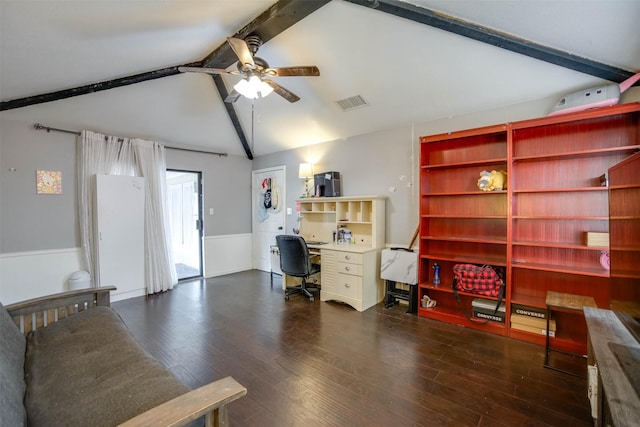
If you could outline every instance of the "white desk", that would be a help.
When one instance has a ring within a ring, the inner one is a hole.
[[[348,304],[361,312],[380,302],[384,297],[384,285],[379,277],[380,267],[380,250],[385,246],[385,208],[386,198],[382,196],[371,196],[357,197],[329,197],[298,199],[298,218],[300,235],[305,238],[308,246],[312,252],[319,251],[321,255],[320,290],[320,301],[338,301]],[[340,244],[332,242],[339,230],[345,228],[351,232],[352,240],[359,244]],[[314,241],[329,243],[314,246]]]
[[[363,311],[380,302],[384,299],[384,282],[379,278],[380,264],[380,249],[357,245],[328,243],[321,245],[307,244],[311,255],[320,255],[321,272],[317,275],[312,276],[308,282],[313,283],[320,288],[320,301],[337,301],[345,303],[359,311]],[[292,286],[297,279],[283,274],[282,286],[285,290],[287,285]]]
[[[357,245],[331,243],[326,245],[316,246],[311,246],[315,249],[319,248],[321,253],[321,286],[320,297],[321,301],[339,301],[347,304],[359,311],[363,311],[382,301],[384,297],[384,290],[383,281],[379,278],[380,264],[380,249]]]

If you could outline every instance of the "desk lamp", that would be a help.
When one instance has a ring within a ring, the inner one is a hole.
[[[309,189],[309,181],[313,176],[313,165],[309,163],[301,163],[299,166],[299,178],[305,180],[305,191],[302,198],[310,198]]]

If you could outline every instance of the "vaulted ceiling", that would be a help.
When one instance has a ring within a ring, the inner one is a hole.
[[[73,130],[90,129],[110,134],[155,139],[174,146],[248,156],[261,155],[314,143],[337,140],[384,129],[548,98],[558,98],[570,91],[611,81],[618,83],[640,69],[640,0],[413,0],[409,3],[392,0],[178,0],[150,1],[0,0],[0,93],[3,119],[37,123]],[[240,77],[179,73],[176,67],[185,64],[235,68],[235,57],[225,40],[229,36],[243,37],[257,33],[265,42],[257,53],[272,66],[318,65],[319,77],[277,77],[273,79],[302,98],[293,104],[275,94],[253,101],[242,97],[232,105],[222,101]],[[368,105],[344,112],[337,101],[360,95]]]

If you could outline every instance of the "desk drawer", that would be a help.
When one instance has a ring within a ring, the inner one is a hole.
[[[362,254],[349,252],[337,252],[337,261],[340,262],[362,264],[363,262]]]
[[[343,262],[338,262],[337,265],[337,271],[340,273],[350,274],[353,275],[362,276],[362,265],[360,264],[347,263]]]
[[[337,286],[335,292],[347,298],[357,300],[361,300],[361,294],[362,278],[358,276],[354,276],[347,274],[338,274]]]

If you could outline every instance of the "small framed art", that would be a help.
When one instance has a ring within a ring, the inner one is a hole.
[[[36,170],[36,186],[37,194],[62,194],[62,171],[50,171]]]

